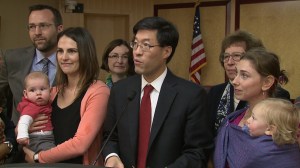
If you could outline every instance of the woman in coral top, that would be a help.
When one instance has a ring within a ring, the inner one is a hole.
[[[56,79],[57,87],[54,87],[51,94],[53,101],[52,106],[53,110],[52,115],[52,123],[54,127],[53,134],[54,132],[55,142],[57,146],[48,150],[35,153],[24,146],[25,158],[28,162],[51,163],[61,162],[64,163],[75,163],[87,165],[91,164],[95,161],[101,145],[102,126],[105,116],[107,103],[109,96],[109,90],[105,83],[97,80],[99,73],[99,68],[94,41],[86,29],[77,27],[78,28],[69,28],[65,30],[58,35],[58,41],[57,56],[58,66]],[[100,158],[96,165],[103,165],[102,161]]]

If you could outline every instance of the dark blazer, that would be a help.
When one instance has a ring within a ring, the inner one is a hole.
[[[27,74],[30,72],[33,60],[35,53],[35,49],[32,45],[31,47],[21,48],[10,50],[8,50],[2,55],[3,61],[0,66],[0,94],[8,93],[10,93],[6,91],[8,90],[12,91],[10,92],[13,96],[4,95],[4,97],[12,97],[13,100],[7,100],[9,101],[13,101],[13,105],[12,112],[13,113],[8,115],[10,116],[11,114],[11,117],[14,123],[17,124],[20,114],[16,110],[16,108],[19,102],[20,102],[23,95],[24,85],[24,80]],[[2,99],[1,101],[0,99],[0,105],[1,103]]]
[[[213,121],[211,124],[211,125],[214,129],[215,126],[214,125],[216,121],[217,113],[218,106],[224,91],[228,82],[224,82],[226,83],[219,84],[210,88],[208,95],[208,99],[209,109],[212,119],[210,120]],[[234,89],[232,85],[231,84],[230,93],[230,112],[237,110],[244,108],[247,104],[245,101],[240,101],[236,109],[234,110]]]
[[[206,92],[203,88],[193,83],[177,77],[168,70],[167,75],[162,85],[158,100],[152,125],[147,158],[147,167],[155,168],[170,167],[186,168],[191,167],[206,167],[206,157],[203,150],[212,147],[212,132],[208,127],[209,121],[209,117],[207,109]],[[109,132],[119,116],[124,112],[113,134],[103,152],[104,157],[111,153],[117,153],[126,167],[136,167],[137,156],[139,115],[141,88],[141,75],[135,75],[119,82],[115,84],[111,91],[108,107],[108,112],[104,128],[104,137],[106,139]],[[134,99],[128,103],[128,107],[126,109],[127,97],[133,92],[137,93]]]

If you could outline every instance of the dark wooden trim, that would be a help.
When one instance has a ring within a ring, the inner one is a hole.
[[[168,9],[185,8],[193,8],[195,5],[195,3],[176,3],[172,4],[162,4],[154,5],[154,16],[158,16],[158,10],[163,9]],[[202,2],[200,3],[200,7],[218,6],[226,6],[229,2],[230,4],[230,0],[226,0],[228,1],[216,1],[206,2]]]
[[[240,4],[246,4],[261,3],[276,2],[289,1],[299,1],[297,0],[236,0],[239,1]]]
[[[202,2],[200,3],[200,7],[220,6],[226,6],[226,15],[225,20],[226,18],[225,27],[225,36],[230,33],[231,12],[231,0],[227,0],[225,1],[220,1]],[[175,4],[162,4],[154,5],[154,16],[158,16],[158,10],[163,9],[168,9],[185,8],[194,8],[195,4],[196,3],[179,3]],[[226,75],[226,73],[224,73],[225,79],[226,82],[228,79]]]
[[[235,9],[235,28],[234,26],[235,30],[238,30],[240,26],[240,6],[241,4],[239,0],[236,0]]]
[[[243,4],[248,4],[263,3],[279,2],[295,1],[299,1],[297,0],[236,0],[235,11],[235,30],[238,30],[240,27],[240,6]]]
[[[182,3],[178,4],[164,4],[154,5],[154,16],[158,16],[158,10],[163,9],[169,9],[184,8],[193,8],[195,4],[196,3]]]
[[[229,34],[230,32],[231,13],[231,1],[229,0],[225,0],[227,1],[220,1],[202,2],[200,3],[200,7],[220,6],[226,6],[226,16],[225,35]],[[193,8],[195,5],[195,3],[176,3],[172,4],[162,4],[154,5],[154,16],[158,16],[158,10],[163,9],[169,9],[186,8]]]
[[[229,34],[230,34],[230,30],[231,20],[231,1],[229,1],[226,6],[226,24],[225,22],[226,25],[225,36]]]

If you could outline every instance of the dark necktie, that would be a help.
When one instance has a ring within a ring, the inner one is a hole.
[[[48,67],[50,60],[47,58],[45,58],[41,61],[43,65],[42,70],[42,72],[46,74],[47,76],[49,71]]]
[[[145,168],[146,166],[146,162],[148,147],[149,140],[150,136],[151,116],[151,103],[150,94],[154,88],[150,85],[148,85],[144,87],[144,94],[141,102],[139,118],[139,132],[138,151],[138,157],[137,168]]]

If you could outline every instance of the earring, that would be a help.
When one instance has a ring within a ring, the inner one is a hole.
[[[265,91],[262,92],[263,96],[265,96]]]

